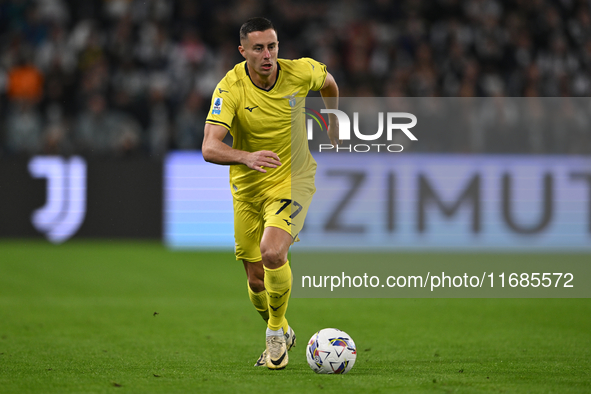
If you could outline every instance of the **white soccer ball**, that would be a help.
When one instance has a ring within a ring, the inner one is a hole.
[[[356,360],[356,346],[353,340],[346,332],[333,328],[327,328],[319,331],[313,335],[308,343],[306,351],[306,355],[308,363],[312,370],[317,373],[328,374],[345,374],[351,370]]]

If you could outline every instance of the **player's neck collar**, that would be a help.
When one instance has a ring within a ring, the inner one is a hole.
[[[266,92],[268,92],[272,90],[278,82],[279,78],[280,65],[278,61],[277,63],[277,72],[275,81],[273,85],[268,89],[266,89],[262,88],[255,84],[251,77],[249,73],[247,62],[244,62],[245,71],[251,82],[255,87]]]

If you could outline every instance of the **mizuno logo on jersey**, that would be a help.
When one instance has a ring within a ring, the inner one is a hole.
[[[220,88],[218,88],[219,93],[222,94],[224,92],[229,92],[226,90],[224,90]]]
[[[247,107],[243,108],[250,111],[249,112],[253,113],[251,112],[256,108],[258,108],[258,106],[253,106],[255,107]]]

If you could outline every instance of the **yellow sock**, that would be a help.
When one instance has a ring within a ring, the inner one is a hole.
[[[264,281],[266,290],[268,295],[269,315],[268,325],[269,329],[274,330],[284,329],[285,334],[288,328],[287,320],[285,319],[285,315],[291,291],[292,281],[292,275],[289,263],[287,261],[284,265],[276,269],[270,269],[264,267],[265,274]]]
[[[268,297],[265,290],[257,293],[253,292],[247,281],[247,286],[250,300],[263,319],[264,319],[266,323],[269,319]]]

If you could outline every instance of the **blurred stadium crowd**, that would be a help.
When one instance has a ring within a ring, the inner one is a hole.
[[[132,155],[159,156],[171,149],[199,149],[203,136],[203,126],[214,86],[241,58],[237,50],[239,26],[251,16],[268,16],[278,28],[281,58],[309,56],[325,63],[340,85],[342,97],[422,97],[431,96],[454,97],[582,97],[591,96],[591,17],[589,0],[411,0],[269,1],[121,0],[0,0],[0,155],[77,153],[126,157]],[[525,139],[512,153],[591,153],[590,107],[584,102],[569,109],[574,127],[568,134],[545,129],[534,144]],[[506,144],[450,144],[446,135],[430,135],[429,150],[440,152],[505,152]],[[538,121],[542,130],[549,122]]]

